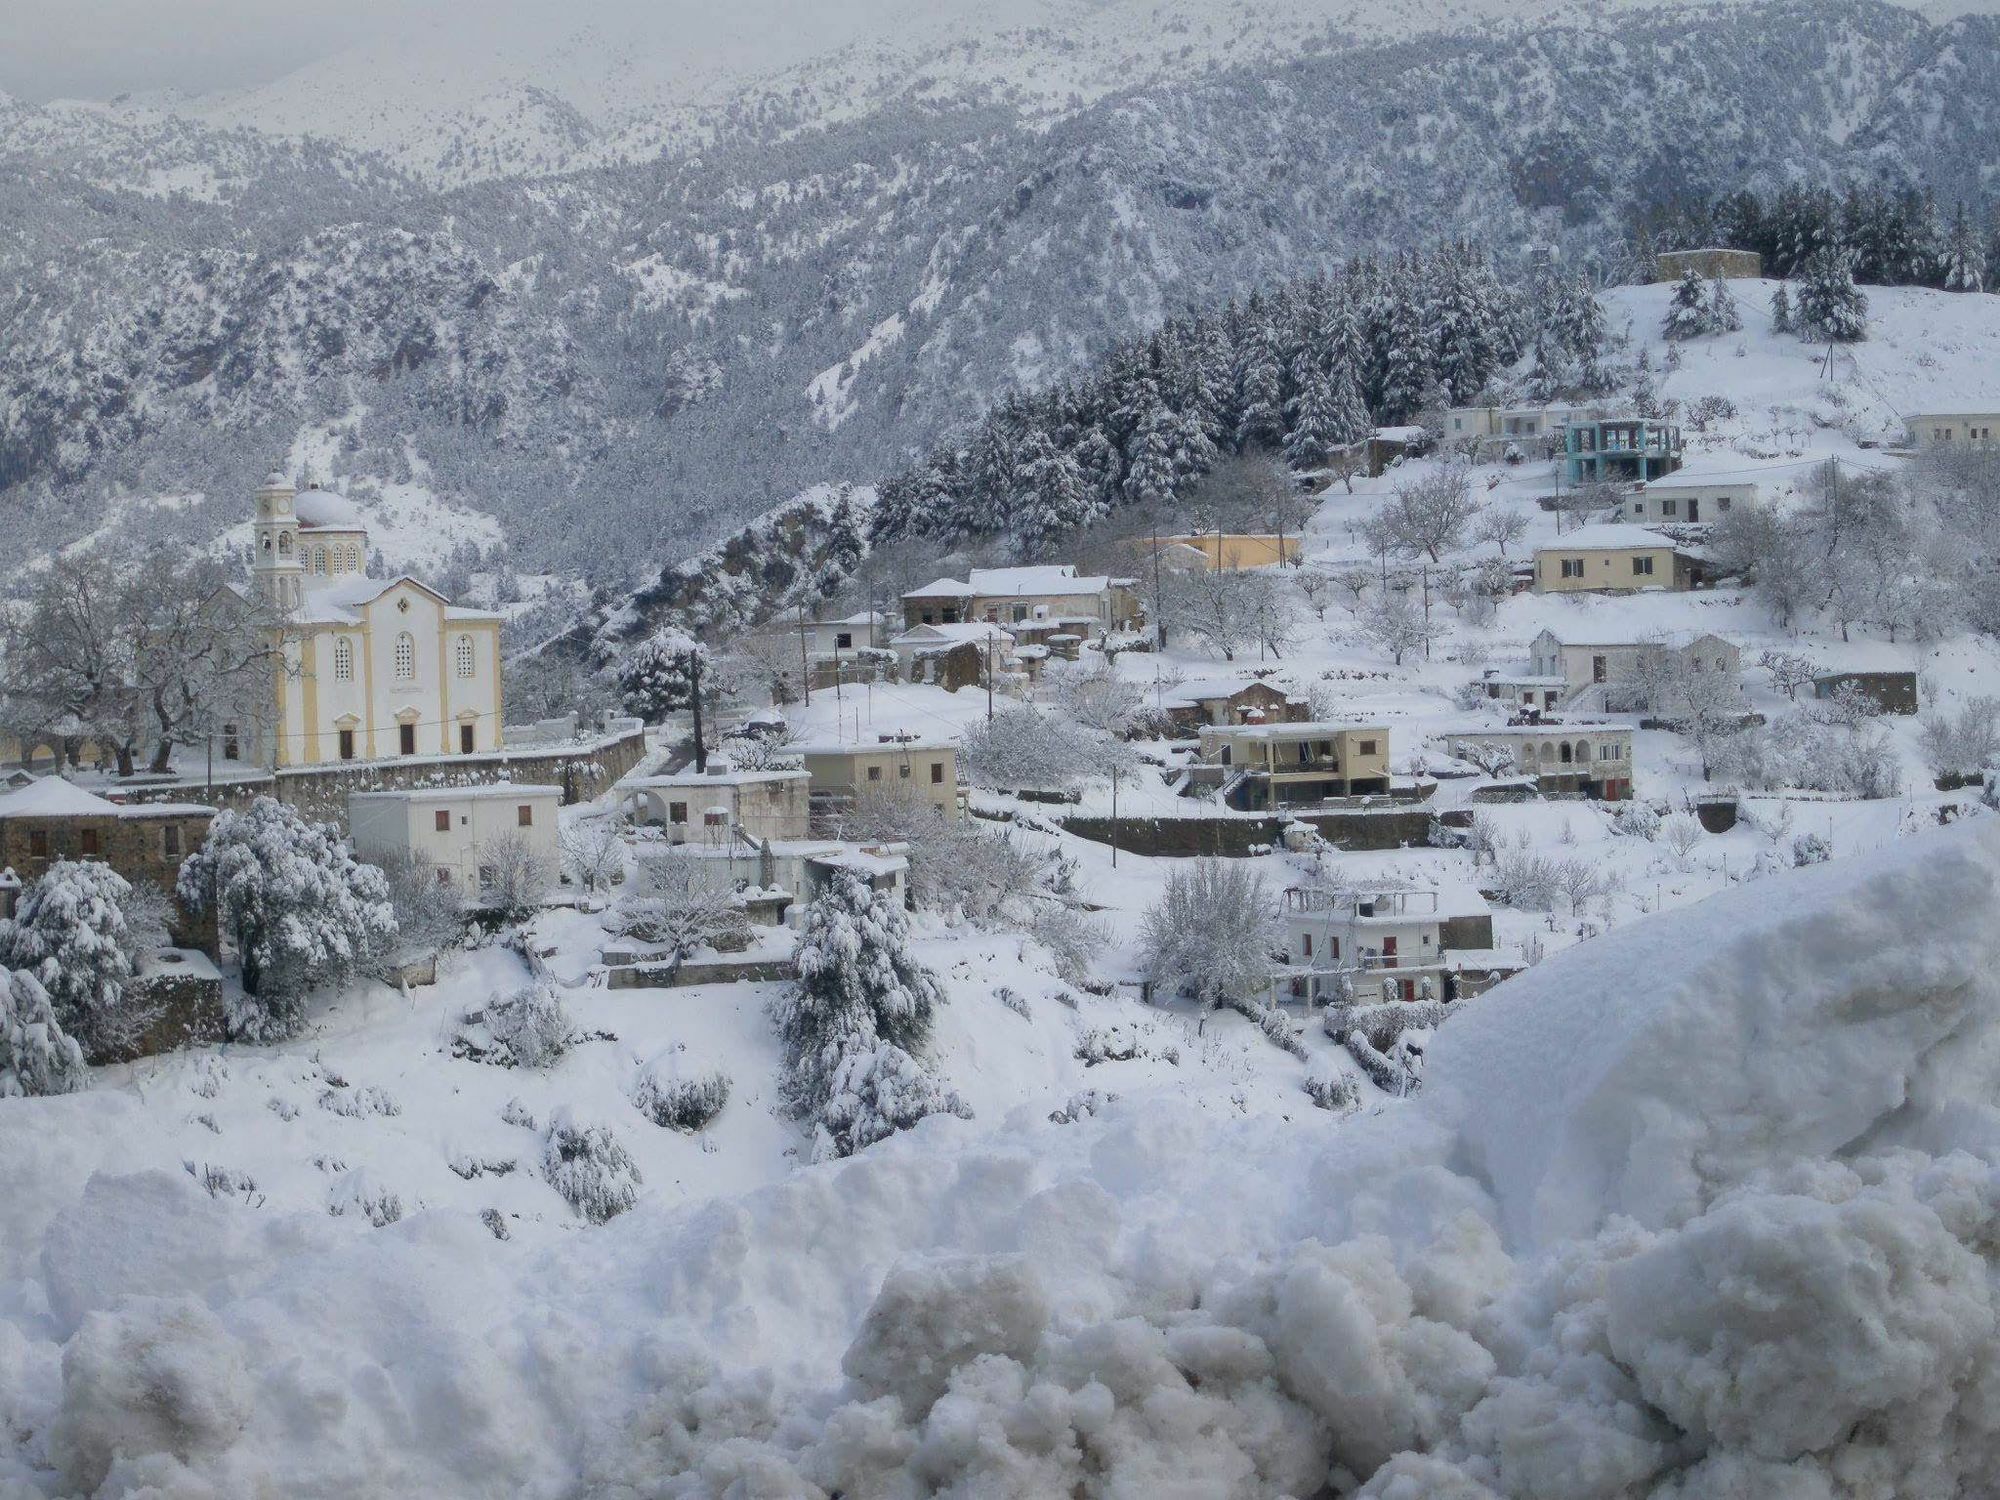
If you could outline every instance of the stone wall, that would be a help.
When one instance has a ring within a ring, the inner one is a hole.
[[[216,927],[212,910],[206,917],[194,917],[174,896],[181,861],[204,844],[213,817],[210,811],[205,808],[157,815],[124,815],[18,816],[0,819],[0,869],[12,868],[25,885],[34,881],[57,859],[99,859],[132,884],[151,884],[172,899],[171,926],[174,942],[214,956],[218,952]],[[46,854],[33,853],[39,833]],[[86,849],[87,840],[94,838],[94,848]]]
[[[92,1056],[92,1064],[122,1062],[223,1040],[226,1034],[226,1016],[222,981],[212,966],[184,960],[177,964],[154,969],[137,982],[147,1000],[159,1008],[153,1022],[131,1047],[114,1055]]]
[[[1067,832],[1138,855],[1165,857],[1242,857],[1279,843],[1285,826],[1296,821],[1311,825],[1333,845],[1344,850],[1375,851],[1428,846],[1432,814],[1427,808],[1417,807],[1259,817],[1221,818],[1066,817],[1059,820]]]
[[[561,786],[565,804],[594,799],[637,766],[646,753],[643,728],[592,743],[464,756],[419,757],[284,769],[277,774],[275,794],[270,775],[215,784],[212,791],[200,782],[120,790],[131,801],[175,801],[196,792],[219,807],[246,807],[258,797],[274,795],[312,819],[347,827],[347,797],[351,792],[488,785],[504,779],[519,783]]]
[[[1486,951],[1494,948],[1493,922],[1490,913],[1446,916],[1441,920],[1439,945],[1445,951]]]

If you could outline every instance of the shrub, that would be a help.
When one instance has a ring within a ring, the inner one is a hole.
[[[1336,1072],[1308,1077],[1304,1085],[1305,1091],[1317,1107],[1339,1114],[1350,1114],[1360,1106],[1360,1096],[1358,1086],[1354,1078],[1345,1072]]]
[[[605,1126],[579,1124],[566,1108],[556,1111],[543,1138],[541,1167],[546,1181],[578,1214],[593,1224],[601,1224],[634,1206],[643,1180],[635,1161]]]
[[[576,1030],[555,986],[545,981],[489,1001],[483,1009],[465,1016],[454,1049],[455,1054],[508,1067],[546,1068],[561,1058],[575,1041]]]
[[[657,1126],[691,1134],[703,1129],[720,1115],[730,1097],[731,1081],[725,1074],[714,1070],[689,1078],[663,1077],[656,1063],[643,1070],[634,1085],[632,1096],[634,1105]]]

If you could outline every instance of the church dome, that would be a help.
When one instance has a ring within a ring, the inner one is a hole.
[[[315,488],[299,493],[296,502],[296,513],[302,527],[318,529],[362,530],[365,524],[360,508],[346,497],[331,491]]]

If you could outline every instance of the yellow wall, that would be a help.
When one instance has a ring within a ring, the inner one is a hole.
[[[1270,566],[1280,562],[1296,562],[1302,554],[1302,537],[1267,535],[1205,533],[1200,535],[1184,535],[1161,539],[1163,546],[1178,544],[1198,551],[1209,567],[1215,567],[1220,557],[1220,567],[1226,570]]]
[[[1564,552],[1559,545],[1535,552],[1535,591],[1539,593],[1594,592],[1625,592],[1643,589],[1676,589],[1675,554],[1671,547]],[[1561,561],[1566,557],[1583,559],[1583,577],[1561,577]],[[1643,557],[1653,558],[1651,575],[1634,573],[1633,559]]]

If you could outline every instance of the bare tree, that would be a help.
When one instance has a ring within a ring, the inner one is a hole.
[[[1367,592],[1376,582],[1376,575],[1365,568],[1351,567],[1333,575],[1333,583],[1341,594],[1343,607],[1351,614],[1359,614]]]
[[[1323,621],[1330,602],[1334,581],[1329,575],[1309,567],[1299,569],[1293,580],[1294,588],[1307,607],[1312,611],[1316,619]]]
[[[1290,595],[1281,588],[1281,576],[1267,571],[1224,571],[1201,569],[1168,576],[1164,593],[1165,618],[1175,628],[1188,632],[1231,662],[1246,643],[1257,643],[1276,654],[1282,648],[1290,626]]]
[[[611,923],[620,934],[665,947],[677,958],[687,958],[703,947],[735,947],[748,935],[749,920],[731,891],[708,881],[689,856],[669,853],[639,861],[630,892],[617,908]]]
[[[1643,653],[1633,686],[1651,714],[1692,742],[1700,757],[1704,781],[1712,776],[1717,752],[1724,741],[1741,730],[1747,708],[1735,673],[1701,667],[1698,654],[1662,646]]]
[[[479,903],[510,921],[520,921],[535,911],[558,876],[548,859],[518,832],[511,831],[482,843],[475,852],[478,870]]]
[[[1697,820],[1688,814],[1678,814],[1665,820],[1661,825],[1659,838],[1673,853],[1677,863],[1684,869],[1688,866],[1692,852],[1700,844],[1704,832]]]
[[[1773,688],[1784,693],[1787,699],[1795,702],[1800,691],[1812,683],[1817,672],[1810,659],[1796,654],[1768,651],[1760,655],[1759,666],[1769,675]]]
[[[1146,707],[1146,690],[1140,683],[1120,676],[1113,661],[1098,653],[1078,662],[1050,661],[1041,680],[1051,702],[1079,724],[1106,735],[1122,735],[1132,728]]]
[[[561,829],[560,844],[564,873],[586,892],[594,893],[624,871],[626,820],[618,814],[573,819]]]
[[[1468,527],[1479,511],[1465,470],[1456,464],[1431,467],[1422,477],[1400,486],[1381,514],[1394,549],[1413,556],[1426,555],[1433,563],[1440,561],[1442,553],[1462,547]]]
[[[1425,613],[1404,591],[1390,590],[1384,592],[1360,618],[1361,627],[1370,639],[1390,653],[1395,664],[1402,665],[1407,654],[1421,648],[1427,658],[1432,643],[1443,632],[1426,617]]]
[[[1529,530],[1530,520],[1526,512],[1515,506],[1495,504],[1484,509],[1473,528],[1472,536],[1475,541],[1495,543],[1504,558],[1509,545],[1520,541]]]

